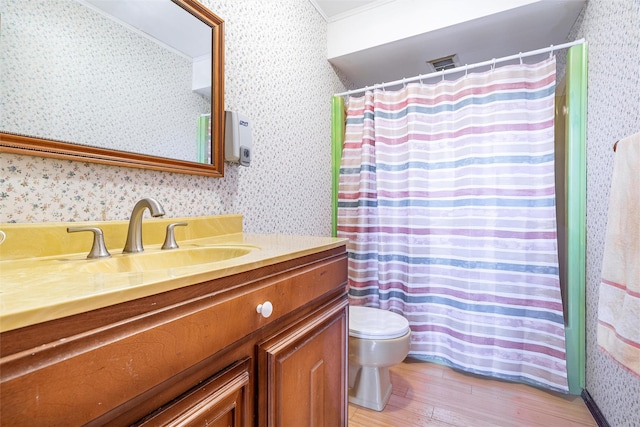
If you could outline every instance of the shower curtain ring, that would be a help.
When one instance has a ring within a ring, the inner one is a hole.
[[[404,88],[406,88],[406,78],[403,77],[402,81],[403,87]]]
[[[493,57],[492,62],[493,60],[491,68],[492,71],[495,70],[496,60],[496,58],[494,58]]]
[[[523,63],[522,52],[520,52],[519,55],[520,65],[524,64]]]
[[[445,69],[443,69],[442,72],[442,81],[445,81]]]
[[[554,50],[554,46],[552,43],[550,46],[550,53],[549,58],[550,60],[553,56]]]
[[[465,79],[468,75],[468,64],[465,64]]]

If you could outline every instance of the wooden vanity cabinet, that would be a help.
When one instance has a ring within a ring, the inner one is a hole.
[[[0,334],[0,425],[107,425],[320,426],[347,426],[346,376],[348,327],[346,287],[347,265],[345,246],[340,247],[132,301],[7,332]],[[255,308],[266,301],[273,303],[273,313],[265,319]]]
[[[249,373],[249,359],[245,359],[220,372],[188,392],[138,422],[134,423],[134,426],[151,426],[168,425],[185,426],[241,427],[250,425],[250,420],[247,414],[247,408],[250,403],[249,386],[251,379]]]
[[[333,375],[337,372],[344,372],[346,349],[343,347],[348,338],[348,328],[346,312],[346,302],[341,302],[314,316],[310,317],[272,338],[260,344],[258,350],[259,370],[262,374],[258,376],[258,394],[261,400],[259,414],[260,426],[302,426],[315,427],[344,425],[344,404],[347,400],[346,389],[343,375]]]

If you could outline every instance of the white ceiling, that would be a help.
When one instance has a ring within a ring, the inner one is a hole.
[[[348,16],[352,14],[364,11],[382,4],[389,2],[393,0],[310,0],[312,4],[316,7],[320,13],[328,22]]]
[[[426,61],[454,54],[458,55],[459,65],[472,64],[567,42],[567,35],[585,4],[585,0],[546,0],[532,3],[418,35],[329,59],[332,64],[342,71],[355,87],[362,87],[379,83],[393,81],[429,73],[433,71]],[[310,0],[329,23],[395,1],[391,0]]]

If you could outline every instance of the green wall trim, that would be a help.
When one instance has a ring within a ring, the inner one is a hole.
[[[332,131],[331,135],[332,141],[331,149],[332,163],[332,236],[337,238],[337,221],[338,199],[338,188],[340,167],[345,125],[344,98],[335,95],[332,99]]]
[[[568,296],[567,325],[565,329],[569,388],[569,394],[580,395],[585,386],[586,334],[585,330],[586,316],[585,276],[586,264],[586,128],[587,106],[587,43],[569,48],[567,55],[567,64],[566,77],[567,89],[566,166],[567,230],[567,282]]]

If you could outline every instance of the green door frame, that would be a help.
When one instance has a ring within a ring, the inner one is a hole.
[[[567,86],[566,147],[565,179],[567,239],[567,314],[565,332],[567,359],[567,369],[570,394],[580,395],[585,386],[586,344],[585,332],[586,312],[585,272],[586,268],[586,129],[587,107],[587,43],[570,47],[567,54],[566,82]]]

